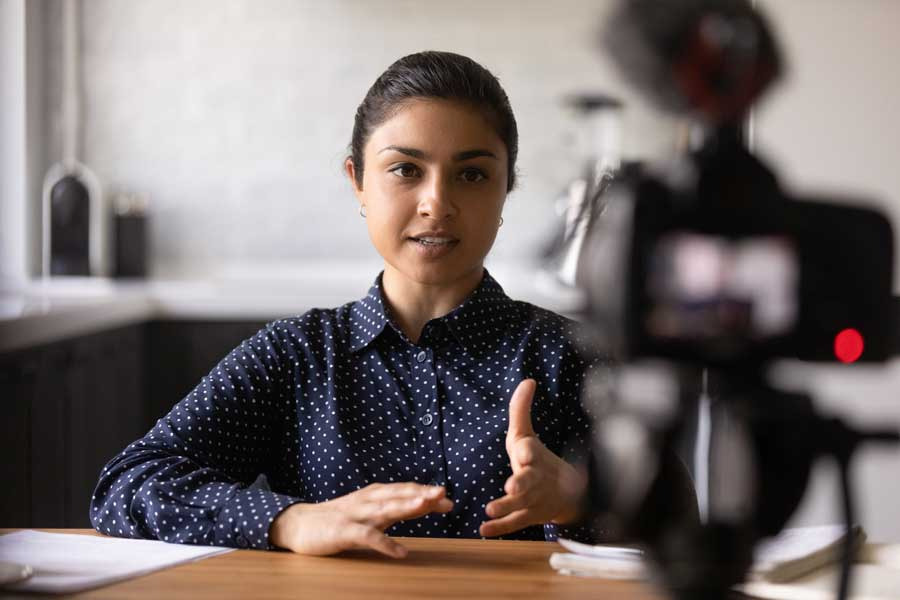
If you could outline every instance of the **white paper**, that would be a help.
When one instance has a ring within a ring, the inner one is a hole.
[[[764,571],[779,563],[801,559],[838,542],[846,534],[846,527],[842,525],[824,525],[789,529],[784,530],[774,537],[760,542],[756,547],[754,554],[754,571]]]
[[[581,543],[576,541],[563,538],[558,538],[558,543],[570,552],[580,555],[600,558],[617,559],[640,559],[644,552],[639,548],[605,545],[593,545]]]
[[[648,572],[643,556],[643,551],[638,548],[607,545],[590,545],[563,538],[558,538],[557,543],[570,552],[566,553],[554,553],[550,559],[551,566],[562,574],[609,579],[641,580],[648,578]]]
[[[572,554],[568,555],[560,554],[555,560],[554,568],[568,573],[589,576],[620,579],[629,575],[634,579],[645,579],[647,575],[643,553],[639,548],[605,545],[589,545],[561,538],[557,542]],[[755,559],[750,575],[762,576],[776,566],[804,558],[834,544],[845,534],[845,528],[839,524],[786,529],[776,536],[759,543],[754,554]]]
[[[562,574],[586,577],[597,577],[605,579],[632,580],[642,580],[648,578],[648,572],[642,560],[631,558],[610,558],[600,559],[594,557],[571,553],[553,553],[550,557],[550,565]]]
[[[232,551],[231,548],[174,544],[159,541],[126,539],[74,534],[49,533],[27,530],[0,536],[0,560],[29,565],[35,571],[30,579],[4,588],[4,589],[50,593],[70,593],[101,586],[173,566]]]
[[[803,576],[789,583],[774,583],[762,581],[753,581],[738,585],[734,589],[753,598],[772,600],[835,600],[839,578],[839,568],[833,564]],[[850,600],[897,600],[900,595],[900,570],[881,565],[857,564],[852,571]]]

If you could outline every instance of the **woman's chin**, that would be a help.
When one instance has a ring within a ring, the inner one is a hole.
[[[456,262],[452,263],[448,261],[399,261],[395,263],[389,263],[397,273],[409,280],[424,285],[446,285],[459,283],[469,275],[474,275],[476,271],[480,277],[482,264],[472,265],[462,265]]]

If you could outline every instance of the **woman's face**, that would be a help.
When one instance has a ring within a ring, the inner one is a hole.
[[[484,259],[494,242],[507,189],[507,149],[480,110],[458,102],[439,99],[419,99],[410,101],[372,132],[363,150],[364,166],[362,189],[357,186],[351,161],[347,160],[347,170],[360,203],[365,206],[367,225],[372,242],[390,270],[414,282],[431,285],[453,284],[480,275]]]

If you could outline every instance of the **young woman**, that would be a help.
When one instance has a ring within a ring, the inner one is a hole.
[[[518,129],[506,95],[493,75],[472,60],[452,53],[424,52],[401,58],[378,78],[358,108],[346,170],[374,246],[384,260],[384,269],[364,298],[332,310],[314,309],[298,317],[275,321],[235,349],[141,439],[128,446],[103,469],[89,513],[96,529],[106,534],[186,543],[285,549],[320,555],[363,546],[399,558],[406,550],[387,535],[553,539],[565,525],[577,522],[583,482],[575,468],[560,457],[584,442],[589,424],[578,406],[584,366],[569,338],[575,324],[559,315],[508,297],[482,265],[497,235],[506,195],[514,187]],[[259,473],[266,474],[270,490],[252,486]],[[572,526],[564,534],[580,538],[584,532]]]

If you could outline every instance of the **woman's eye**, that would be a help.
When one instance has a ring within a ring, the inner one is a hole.
[[[473,168],[468,168],[463,170],[460,174],[461,179],[466,182],[470,183],[474,183],[482,181],[488,178],[486,175],[481,169]]]
[[[405,163],[396,166],[390,169],[390,172],[399,177],[404,178],[411,178],[415,177],[419,174],[419,170],[416,166],[411,164]]]

